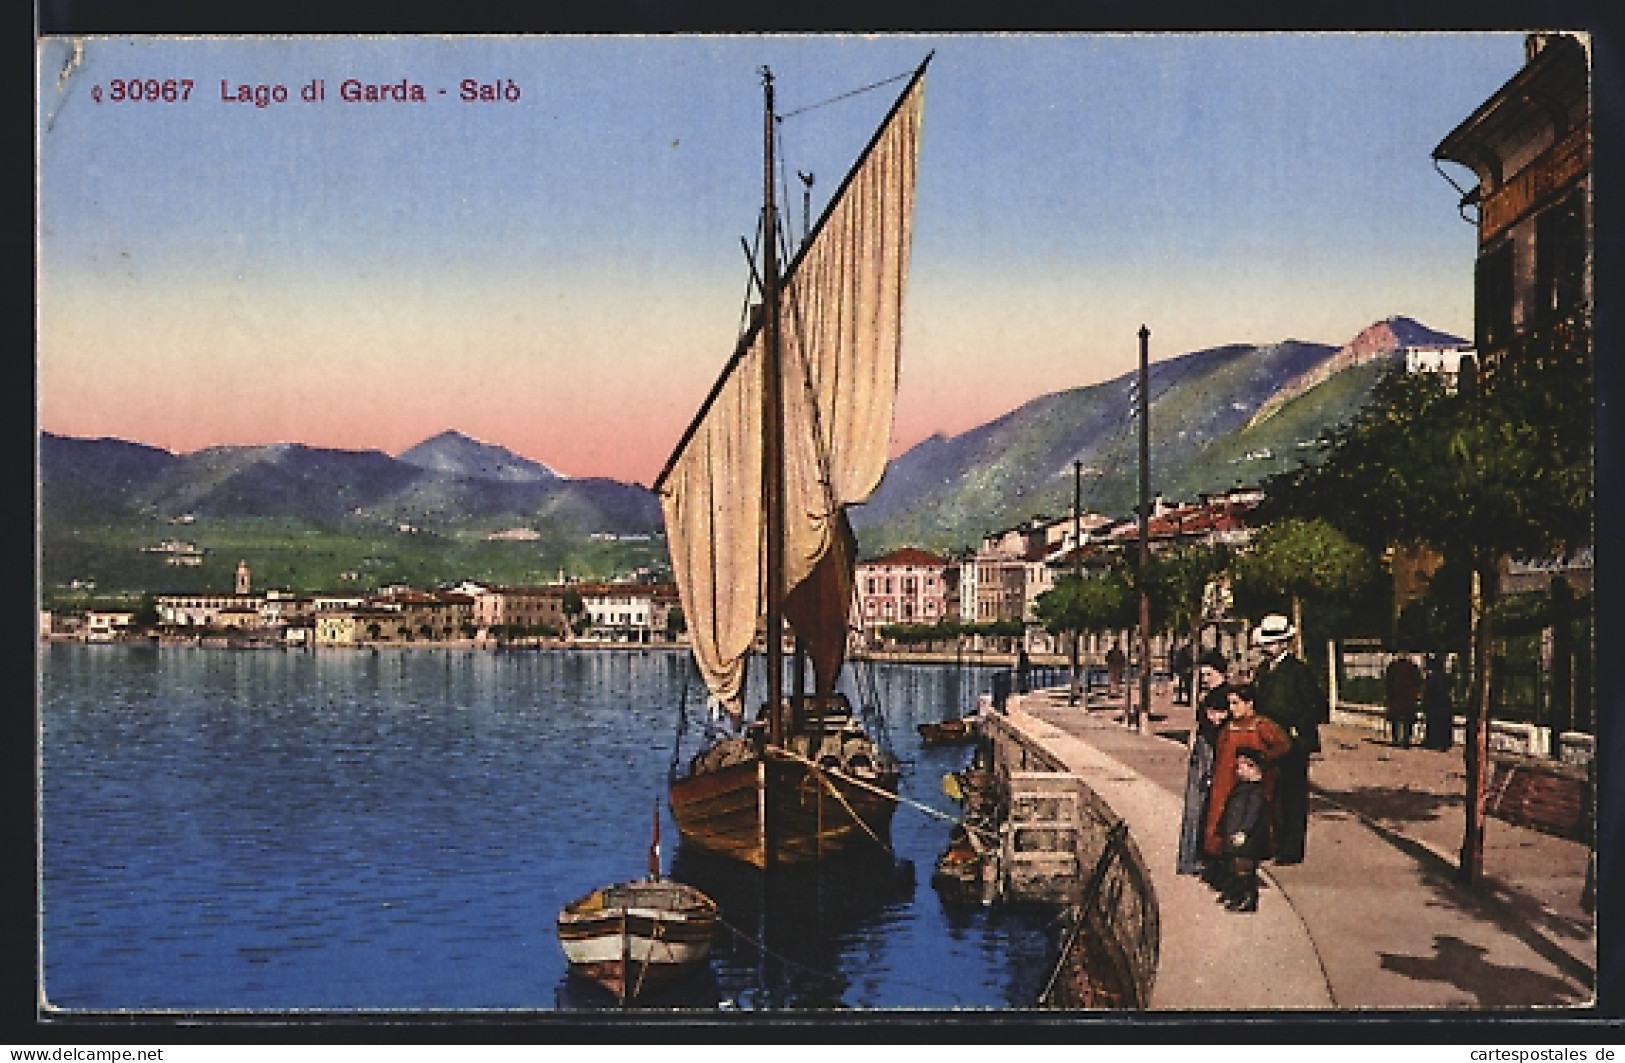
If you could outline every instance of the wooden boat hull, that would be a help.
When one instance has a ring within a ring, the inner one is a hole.
[[[832,771],[823,771],[801,760],[770,754],[753,756],[724,767],[674,780],[670,791],[672,812],[684,841],[762,869],[768,863],[767,823],[775,830],[776,862],[783,864],[807,863],[867,847],[887,845],[894,808],[897,774],[883,771],[863,785]]]
[[[593,891],[566,906],[558,915],[558,936],[571,970],[597,983],[624,1000],[634,999],[643,989],[679,978],[705,963],[718,919],[716,904],[701,891],[681,883],[653,880],[621,884]]]
[[[960,718],[929,722],[918,724],[916,729],[925,745],[936,745],[963,744],[976,740],[978,733],[975,717]]]

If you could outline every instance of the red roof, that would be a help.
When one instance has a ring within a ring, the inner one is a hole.
[[[922,549],[914,547],[905,547],[879,558],[863,563],[868,566],[885,567],[918,567],[943,568],[948,564],[946,559]]]

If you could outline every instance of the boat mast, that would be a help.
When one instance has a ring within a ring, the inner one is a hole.
[[[764,423],[763,474],[766,550],[766,613],[769,734],[772,745],[782,745],[783,662],[782,645],[784,582],[784,509],[785,503],[783,419],[780,362],[780,282],[774,185],[774,92],[772,71],[764,65],[762,72],[765,96],[764,141],[764,253],[763,280],[766,309],[765,322],[763,408]]]
[[[762,72],[765,96],[764,139],[764,238],[763,295],[766,303],[764,357],[763,415],[764,419],[763,476],[764,529],[766,541],[766,615],[769,742],[775,748],[783,745],[782,705],[783,693],[782,613],[784,593],[784,509],[785,505],[783,409],[780,366],[780,282],[774,190],[774,96],[772,71],[764,65]],[[771,869],[777,862],[777,829],[770,820],[772,804],[765,793],[758,793],[764,866]],[[767,779],[759,775],[758,787],[766,786]],[[764,757],[757,770],[763,771],[767,765]]]

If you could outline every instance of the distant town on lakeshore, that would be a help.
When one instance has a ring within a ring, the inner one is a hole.
[[[295,646],[458,643],[674,644],[686,631],[653,495],[642,486],[571,478],[507,450],[448,430],[392,458],[379,452],[341,452],[299,446],[219,447],[184,456],[124,441],[44,436],[42,448],[42,637],[107,641],[136,638]],[[894,460],[881,489],[855,520],[864,554],[857,570],[853,625],[860,639],[878,645],[884,629],[914,625],[1010,635],[1034,624],[1036,600],[1067,570],[1118,554],[1139,535],[1123,469],[1130,430],[1125,378],[1040,398],[962,437],[929,439]],[[1314,458],[1323,435],[1350,417],[1389,367],[1442,374],[1448,388],[1471,344],[1404,318],[1388,318],[1339,347],[1290,341],[1264,346],[1229,345],[1152,365],[1155,502],[1147,524],[1152,551],[1190,544],[1246,546],[1266,475]],[[365,540],[360,561],[347,567],[303,565],[324,587],[301,586],[288,551],[312,534]],[[429,543],[458,545],[423,560],[415,572],[390,572],[373,556]],[[530,551],[524,565],[492,578],[489,551]],[[231,550],[240,554],[226,586],[219,576]],[[103,586],[97,568],[120,573]],[[289,542],[253,548],[280,534]],[[460,560],[486,575],[454,569]],[[1090,490],[1073,512],[1085,479]]]

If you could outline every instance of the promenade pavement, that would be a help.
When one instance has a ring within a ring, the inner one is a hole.
[[[1460,747],[1446,752],[1392,746],[1376,732],[1340,725],[1322,727],[1322,754],[1311,766],[1311,817],[1305,862],[1296,866],[1263,865],[1265,888],[1256,915],[1227,913],[1197,878],[1174,874],[1192,712],[1160,685],[1153,688],[1150,721],[1141,734],[1122,723],[1122,701],[1092,694],[1085,706],[1068,705],[1064,688],[1009,699],[1007,715],[1081,776],[1128,824],[1152,872],[1161,918],[1161,956],[1151,1006],[1158,1010],[1509,1009],[1585,1007],[1592,1002],[1596,965],[1595,923],[1582,901],[1589,847],[1492,818],[1486,823],[1485,878],[1471,887],[1457,881],[1456,866],[1464,828],[1465,767]]]

